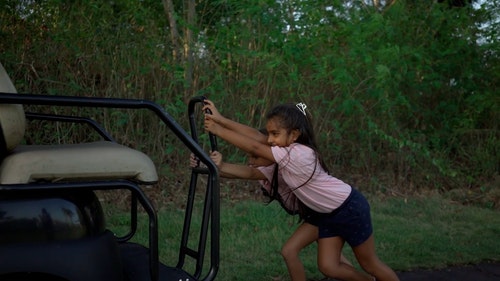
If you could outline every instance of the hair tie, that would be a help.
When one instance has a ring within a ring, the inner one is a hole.
[[[306,104],[302,103],[298,103],[297,105],[296,103],[296,107],[306,116],[306,111],[305,111],[307,107]]]

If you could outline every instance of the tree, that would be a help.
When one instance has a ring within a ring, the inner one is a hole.
[[[20,15],[17,1],[5,0],[0,11],[0,21],[11,23],[0,25],[0,58],[17,82],[18,89],[22,92],[143,98],[159,102],[175,117],[183,121],[186,98],[201,94],[224,104],[224,112],[256,127],[263,126],[262,114],[275,103],[286,101],[306,102],[313,115],[324,156],[339,173],[358,174],[370,179],[370,186],[432,186],[444,189],[459,186],[479,186],[492,179],[498,171],[498,98],[500,54],[498,30],[499,0],[484,2],[481,7],[463,8],[461,3],[438,1],[383,0],[344,1],[262,0],[196,1],[192,0],[62,1],[57,0],[29,1],[30,6]],[[172,156],[172,149],[163,148],[167,141],[144,134],[144,140],[126,140],[133,145],[157,140],[158,151],[150,152],[166,162]],[[128,132],[121,132],[123,123],[130,118],[119,111],[107,117],[110,128],[126,139]],[[143,116],[133,116],[138,129],[153,125]],[[238,160],[238,153],[228,149],[228,157]]]

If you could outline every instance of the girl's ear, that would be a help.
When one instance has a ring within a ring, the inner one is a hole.
[[[297,129],[293,129],[291,132],[291,135],[294,142],[299,138],[301,134],[300,132],[301,131]]]

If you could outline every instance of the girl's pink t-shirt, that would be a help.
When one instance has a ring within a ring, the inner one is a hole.
[[[294,143],[287,147],[281,147],[275,146],[271,147],[274,158],[279,167],[279,172],[286,184],[301,201],[307,206],[313,210],[322,213],[327,213],[331,212],[340,206],[347,198],[351,192],[351,186],[336,178],[328,174],[321,166],[316,156],[315,151],[307,146],[298,143]]]

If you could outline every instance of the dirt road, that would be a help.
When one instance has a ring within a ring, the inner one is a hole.
[[[406,272],[397,272],[398,275],[401,281],[473,281],[500,281],[500,262],[492,262],[490,263],[484,263],[473,265],[455,266],[438,270],[417,270]]]

